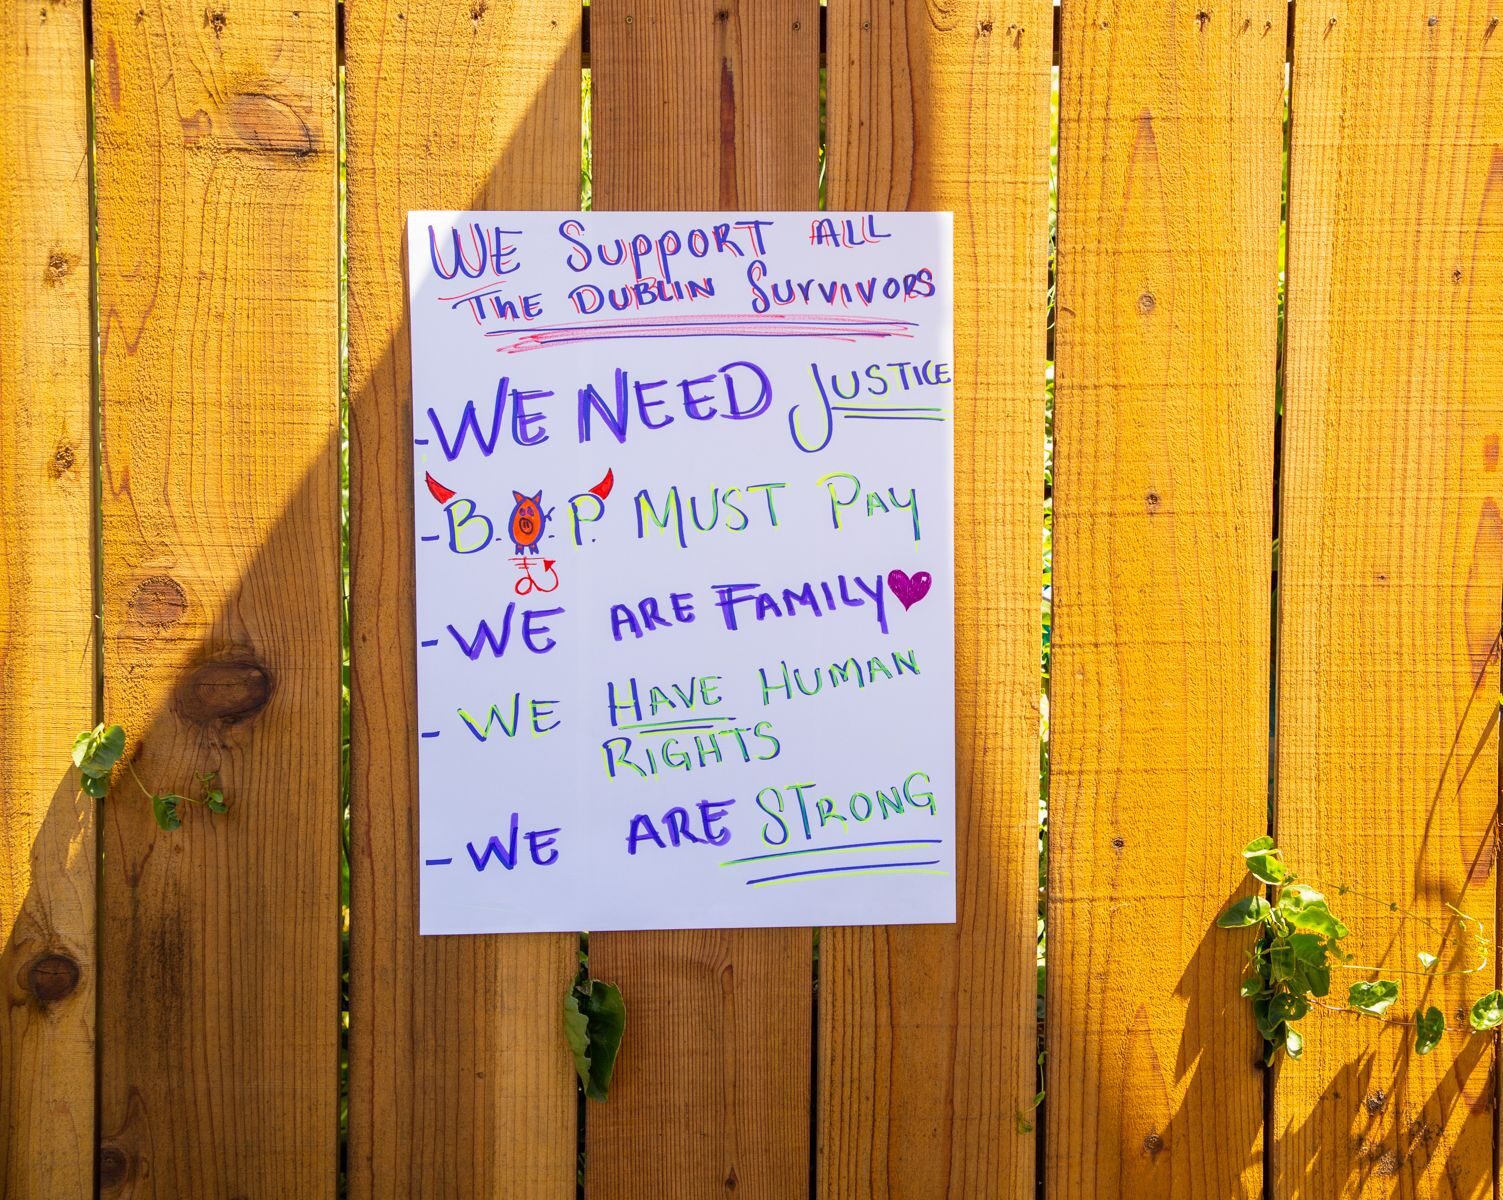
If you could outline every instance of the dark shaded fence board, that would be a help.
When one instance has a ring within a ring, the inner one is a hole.
[[[90,259],[87,91],[83,13],[76,4],[40,2],[9,6],[0,18],[0,296],[0,940],[0,1195],[10,1200],[80,1200],[91,1195],[94,1132],[95,910],[96,805],[77,794],[68,759],[73,734],[93,724],[95,669],[90,631],[92,607],[92,475],[90,396]]]
[[[104,807],[100,1038],[102,1195],[205,1200],[245,1196],[333,1197],[336,1179],[339,928],[339,730],[338,263],[334,5],[171,0],[95,0],[95,35],[103,488],[105,713],[126,726],[137,773],[153,787],[195,794],[195,774],[216,769],[233,809],[222,817],[192,808],[177,831],[165,834],[124,771]]]
[[[1032,1195],[1034,1178],[1035,988],[1039,718],[1039,580],[1043,482],[1051,8],[1046,1],[895,6],[876,0],[832,0],[829,12],[828,196],[831,209],[935,209],[955,211],[956,598],[958,925],[824,930],[821,939],[818,1089],[818,1193],[827,1200]]]
[[[595,934],[591,940],[591,972],[620,985],[628,1007],[628,1031],[609,1104],[587,1113],[587,1191],[592,1200],[653,1200],[714,1195],[787,1200],[807,1195],[811,1046],[812,938],[807,929]],[[602,0],[592,6],[592,78],[594,109],[594,200],[596,208],[815,208],[818,200],[818,5],[812,0]]]
[[[1503,49],[1495,5],[1452,0],[1430,4],[1298,6],[1293,94],[1278,745],[1278,832],[1295,867],[1330,892],[1343,881],[1451,926],[1448,902],[1483,918],[1495,939],[1498,639],[1503,602],[1503,485],[1497,466],[1503,423]],[[1434,1004],[1452,1028],[1431,1056],[1412,1054],[1412,1029],[1320,1014],[1308,1021],[1306,1060],[1279,1072],[1271,1133],[1275,1197],[1375,1194],[1426,1197],[1491,1196],[1494,1165],[1494,1038],[1467,1037],[1457,1011],[1493,986],[1494,964],[1480,977],[1402,975],[1398,1016]],[[1338,910],[1355,930],[1347,949],[1390,972],[1412,972],[1438,939],[1370,902],[1347,896]],[[1333,987],[1342,1003],[1350,975]]]
[[[419,937],[413,552],[411,382],[404,244],[408,209],[575,208],[579,197],[580,48],[578,3],[496,0],[474,5],[422,0],[351,0],[346,16],[352,552],[352,866],[349,1180],[353,1198],[476,1197],[553,1200],[573,1197],[576,1167],[574,1072],[562,1035],[562,1001],[575,972],[578,938],[558,935]]]
[[[1054,594],[1047,1029],[1070,1031],[1048,1045],[1046,1194],[1061,1200],[1158,1195],[1261,1196],[1263,1083],[1257,1033],[1237,986],[1249,935],[1218,932],[1212,923],[1235,894],[1250,892],[1239,848],[1266,832],[1277,293],[1286,4],[1271,0],[1202,9],[1142,0],[1111,6],[1066,0],[1062,15],[1053,582]]]

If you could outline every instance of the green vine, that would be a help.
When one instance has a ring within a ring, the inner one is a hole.
[[[1447,1029],[1445,1014],[1435,1006],[1416,1010],[1411,1021],[1389,1015],[1400,997],[1400,981],[1390,978],[1366,978],[1349,984],[1345,1006],[1325,1002],[1331,991],[1333,970],[1348,970],[1376,977],[1383,968],[1358,964],[1340,947],[1351,931],[1331,910],[1325,894],[1302,881],[1289,869],[1272,837],[1264,836],[1249,843],[1241,853],[1252,876],[1271,889],[1272,896],[1253,895],[1233,903],[1216,923],[1224,929],[1257,928],[1258,937],[1248,952],[1240,993],[1251,1002],[1257,1026],[1265,1042],[1265,1062],[1271,1066],[1281,1049],[1293,1060],[1301,1056],[1305,1041],[1295,1024],[1317,1007],[1413,1027],[1416,1053],[1424,1055],[1436,1048]],[[1425,916],[1407,911],[1392,902],[1383,902],[1389,911],[1421,925],[1439,938],[1435,953],[1418,953],[1419,970],[1387,972],[1428,977],[1477,974],[1488,964],[1490,947],[1481,922],[1449,904],[1461,941],[1475,960],[1456,970],[1440,971],[1441,955],[1455,936]],[[1503,992],[1492,990],[1472,1004],[1467,1020],[1472,1031],[1483,1032],[1503,1026]],[[1340,886],[1336,894],[1374,901],[1352,887]]]
[[[113,773],[122,760],[126,739],[121,725],[100,723],[92,729],[79,734],[73,743],[72,760],[79,772],[81,792],[95,798],[103,798],[109,793]],[[217,784],[217,771],[198,775],[199,793],[196,797],[147,789],[129,759],[123,763],[128,774],[137,787],[151,803],[154,817],[159,827],[168,832],[179,828],[182,822],[181,809],[184,805],[199,805],[214,813],[226,813],[229,806]]]

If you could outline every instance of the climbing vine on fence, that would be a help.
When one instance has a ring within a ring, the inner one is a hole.
[[[126,739],[121,725],[100,723],[92,729],[79,734],[72,745],[72,760],[79,773],[81,790],[90,797],[103,798],[109,793],[112,774],[122,761]],[[155,820],[162,829],[171,831],[181,827],[183,806],[199,805],[213,813],[226,813],[229,807],[222,790],[217,784],[217,771],[197,775],[198,794],[192,797],[174,792],[151,790],[143,783],[130,759],[124,759],[123,764],[129,777],[151,804]]]
[[[1270,889],[1270,895],[1256,894],[1233,903],[1216,922],[1226,929],[1256,928],[1259,934],[1249,950],[1240,992],[1252,1005],[1256,1024],[1265,1044],[1265,1062],[1271,1065],[1281,1050],[1297,1060],[1303,1052],[1304,1038],[1296,1024],[1315,1008],[1331,1009],[1413,1027],[1416,1053],[1423,1055],[1435,1049],[1448,1029],[1445,1014],[1436,1006],[1417,1007],[1411,1018],[1392,1015],[1401,993],[1400,981],[1381,974],[1435,976],[1476,974],[1488,966],[1490,945],[1481,921],[1450,904],[1455,929],[1447,931],[1427,917],[1408,911],[1390,901],[1380,903],[1401,919],[1418,923],[1437,938],[1432,950],[1417,953],[1418,969],[1389,971],[1357,963],[1341,947],[1351,931],[1332,911],[1325,893],[1297,878],[1271,836],[1263,836],[1249,843],[1241,852],[1251,875]],[[1475,1001],[1467,1016],[1471,1031],[1483,1032],[1503,1027],[1503,992],[1492,990]],[[1358,972],[1366,976],[1348,985],[1345,1006],[1327,1002],[1335,970]],[[1466,964],[1450,970],[1442,969],[1443,954],[1461,950]],[[1344,884],[1336,889],[1338,895],[1375,899]]]

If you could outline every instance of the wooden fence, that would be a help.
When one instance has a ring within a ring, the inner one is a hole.
[[[0,22],[0,1169],[8,1198],[499,1198],[929,1200],[983,1197],[1493,1197],[1499,1143],[1494,1040],[1453,1034],[1418,1058],[1403,1027],[1316,1013],[1305,1058],[1268,1073],[1237,981],[1245,940],[1211,925],[1247,884],[1236,850],[1274,822],[1291,858],[1316,879],[1358,881],[1436,917],[1453,902],[1493,922],[1496,900],[1498,634],[1503,607],[1503,38],[1490,0],[1063,0],[739,0],[529,0],[9,0]],[[419,939],[417,928],[409,373],[400,244],[408,208],[577,206],[585,21],[593,90],[593,195],[597,208],[816,207],[822,137],[831,209],[952,209],[956,216],[959,924],[935,927],[596,935],[590,970],[622,986],[630,1023],[611,1101],[580,1108],[559,1014],[579,946],[564,935]],[[81,800],[68,764],[71,737],[103,713],[128,727],[140,774],[179,791],[217,769],[235,809],[164,835],[140,799]],[[1036,1017],[1041,569],[1047,368],[1056,359],[1048,964],[1041,1061]],[[341,246],[347,247],[350,494],[348,956],[341,929]],[[1050,88],[1059,61],[1058,287],[1051,308]],[[1359,955],[1399,955],[1393,924],[1349,897]],[[1286,322],[1278,324],[1286,73],[1291,82]],[[1452,1013],[1468,993],[1439,978],[1426,995]]]

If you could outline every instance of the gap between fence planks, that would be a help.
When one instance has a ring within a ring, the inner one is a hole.
[[[355,1200],[418,1197],[560,1200],[575,1195],[575,1076],[562,1031],[562,1003],[575,973],[578,939],[571,935],[419,937],[411,384],[404,240],[408,209],[576,208],[580,181],[579,5],[552,0],[497,0],[465,6],[434,0],[349,0],[345,29],[347,94],[352,571],[352,832],[349,1182]]]
[[[792,1200],[807,1195],[811,1048],[812,938],[807,929],[594,934],[590,942],[590,972],[621,986],[629,1020],[609,1104],[587,1111],[586,1191],[591,1200],[646,1200],[733,1194],[743,1200]],[[601,0],[593,5],[594,203],[599,209],[813,209],[818,203],[818,4],[811,0]]]
[[[1032,1196],[1034,1183],[1035,987],[1039,740],[1040,530],[1042,521],[1046,334],[1051,7],[1047,0],[905,6],[874,0],[831,0],[829,44],[828,188],[830,209],[953,209],[955,242],[956,669],[958,925],[824,929],[820,946],[817,1194],[825,1200],[926,1200],[940,1196]]]
[[[1278,834],[1293,868],[1330,892],[1346,882],[1454,927],[1447,903],[1479,916],[1495,940],[1498,638],[1503,612],[1503,522],[1498,459],[1503,413],[1503,51],[1495,6],[1475,0],[1439,0],[1427,6],[1344,3],[1301,8],[1295,37],[1282,532],[1282,604],[1278,730]],[[1438,1049],[1423,1059],[1412,1052],[1413,1029],[1317,1013],[1307,1020],[1305,1059],[1278,1072],[1272,1134],[1273,1196],[1387,1194],[1421,1197],[1492,1196],[1495,1155],[1495,1038],[1466,1036],[1465,1006],[1495,985],[1493,964],[1479,977],[1418,976],[1418,951],[1441,952],[1430,932],[1350,895],[1336,909],[1354,931],[1345,948],[1402,983],[1395,1019],[1435,1004],[1451,1027]],[[1337,971],[1335,1002],[1358,975]]]
[[[4,1015],[0,1019],[0,1195],[10,1200],[84,1200],[93,1190],[96,805],[78,794],[69,756],[73,735],[93,724],[95,665],[92,639],[91,258],[86,56],[82,8],[74,4],[41,2],[8,6],[0,21],[0,307],[0,817],[0,976],[4,979]]]
[[[1201,10],[1141,0],[1111,6],[1065,0],[1062,25],[1056,372],[1048,986],[1047,1195],[1064,1200],[1168,1195],[1261,1196],[1263,1088],[1257,1033],[1237,988],[1248,936],[1216,930],[1213,921],[1234,896],[1251,892],[1239,848],[1267,830],[1271,548],[1285,3],[1263,0]]]
[[[188,807],[180,830],[164,833],[123,769],[104,807],[100,1033],[100,1194],[200,1200],[246,1196],[333,1197],[337,1130],[339,903],[339,572],[337,155],[334,5],[172,0],[94,0],[102,434],[104,710],[129,732],[127,756],[150,786],[196,795],[196,774],[216,770],[232,809],[222,817]]]

